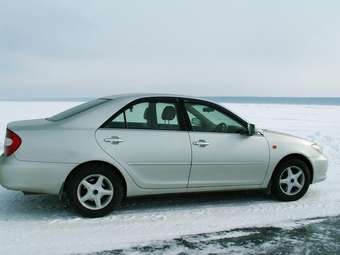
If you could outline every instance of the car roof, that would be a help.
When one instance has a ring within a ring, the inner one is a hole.
[[[198,99],[208,101],[210,101],[199,97],[195,97],[186,95],[175,94],[159,93],[127,93],[125,94],[120,94],[108,96],[106,96],[103,98],[110,99],[136,99],[150,97],[168,97],[179,98]]]

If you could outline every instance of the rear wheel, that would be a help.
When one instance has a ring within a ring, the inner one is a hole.
[[[123,187],[121,179],[114,173],[112,169],[106,166],[98,165],[93,165],[89,166],[83,167],[72,176],[68,184],[67,190],[71,206],[79,213],[83,216],[92,218],[105,216],[114,210],[114,208],[118,207],[123,197]]]
[[[306,163],[301,160],[297,159],[288,159],[279,165],[273,175],[272,184],[272,192],[275,197],[279,200],[284,201],[294,201],[300,199],[307,191],[310,185],[310,170],[306,164]]]

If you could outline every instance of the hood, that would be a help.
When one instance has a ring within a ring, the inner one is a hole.
[[[312,144],[313,142],[313,141],[305,139],[300,137],[285,133],[271,130],[263,129],[261,130],[264,136],[267,137],[284,138],[289,138],[299,140],[308,143]]]

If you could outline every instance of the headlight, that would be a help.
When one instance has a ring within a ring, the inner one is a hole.
[[[320,153],[323,153],[323,148],[317,144],[315,143],[314,142],[311,146],[317,151]]]

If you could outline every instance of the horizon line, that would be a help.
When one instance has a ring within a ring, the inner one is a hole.
[[[206,98],[210,98],[219,99],[217,98],[226,99],[290,99],[294,100],[294,99],[298,100],[309,99],[323,99],[340,100],[340,96],[322,96],[324,97],[316,96],[264,96],[198,96],[196,97]],[[61,97],[0,97],[0,101],[79,101],[90,100],[92,99],[105,97],[106,96],[94,97],[65,97],[59,96]]]

